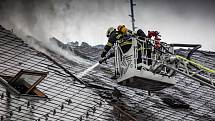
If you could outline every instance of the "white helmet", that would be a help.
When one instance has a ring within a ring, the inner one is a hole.
[[[116,31],[117,30],[113,27],[111,27],[107,30],[106,35],[108,38],[110,36],[112,32]]]

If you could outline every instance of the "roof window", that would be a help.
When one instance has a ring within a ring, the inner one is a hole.
[[[38,89],[37,88],[36,86],[47,76],[48,72],[33,71],[29,70],[23,70],[23,69],[15,75],[15,77],[4,76],[0,75],[1,78],[0,79],[2,83],[6,86],[7,86],[8,91],[9,91],[16,94],[16,95],[23,96],[43,97],[47,97],[43,92]]]

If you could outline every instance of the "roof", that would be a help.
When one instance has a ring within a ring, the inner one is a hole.
[[[45,72],[49,72],[47,77],[36,87],[44,93],[49,97],[45,100],[18,98],[13,95],[6,92],[6,88],[2,85],[0,85],[0,93],[1,97],[0,104],[0,112],[1,120],[46,120],[79,120],[87,118],[89,120],[108,120],[110,117],[111,119],[110,112],[112,108],[97,94],[90,89],[81,84],[73,75],[74,71],[68,71],[71,70],[78,70],[75,66],[64,62],[59,56],[54,58],[55,62],[46,55],[30,47],[22,40],[16,36],[10,31],[5,29],[1,25],[0,28],[0,75],[5,76],[14,76],[22,69],[32,70]],[[63,68],[59,67],[60,64],[65,66]],[[65,68],[68,72],[64,70]],[[59,65],[55,64],[58,63]]]
[[[13,120],[46,120],[103,120],[101,121],[110,120],[136,120],[145,121],[164,120],[186,120],[184,121],[203,120],[211,121],[215,120],[215,90],[209,87],[202,85],[195,81],[179,74],[176,75],[177,83],[176,85],[157,92],[153,92],[149,96],[147,91],[121,86],[117,85],[115,81],[110,79],[113,73],[113,65],[111,61],[106,65],[100,65],[81,79],[85,83],[95,84],[90,87],[80,83],[80,80],[75,77],[75,74],[84,70],[88,67],[71,61],[61,56],[56,54],[51,50],[44,54],[32,48],[22,40],[16,36],[11,32],[0,26],[0,75],[14,76],[22,69],[42,71],[49,72],[48,76],[36,87],[48,96],[49,100],[30,100],[7,95],[6,90],[3,85],[1,85],[0,92],[1,96],[0,113],[4,120],[7,118]],[[75,46],[73,49],[69,50],[82,57],[89,60],[92,64],[97,62],[99,58],[99,53],[103,50],[85,45],[83,46]],[[191,57],[200,63],[212,69],[215,69],[214,60],[215,62],[215,57],[207,55],[201,52],[197,52]],[[165,103],[164,99],[178,99],[189,105],[189,108],[182,108],[172,107]],[[188,50],[179,49],[179,52],[183,54],[187,54]],[[117,88],[114,92],[111,90],[113,87]],[[214,79],[214,75],[210,77]]]

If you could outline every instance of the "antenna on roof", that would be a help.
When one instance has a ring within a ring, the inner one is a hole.
[[[131,20],[132,24],[132,29],[134,32],[136,28],[135,25],[134,12],[133,7],[137,5],[133,3],[133,0],[130,0],[130,1],[131,14],[128,16],[130,16],[132,21]]]

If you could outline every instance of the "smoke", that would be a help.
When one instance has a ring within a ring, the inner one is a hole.
[[[105,37],[106,29],[111,26],[115,27],[120,24],[124,24],[131,28],[131,19],[127,16],[130,12],[129,4],[129,0],[57,0],[0,0],[0,24],[7,28],[14,29],[14,32],[20,36],[30,35],[41,41],[47,41],[48,38],[55,37],[65,43],[72,41],[86,42],[91,45],[106,44],[107,38]],[[162,40],[171,43],[195,43],[202,44],[205,50],[214,50],[215,42],[214,44],[215,20],[215,2],[212,0],[170,0],[133,0],[138,5],[134,7],[135,10],[136,26],[142,29],[146,32],[149,30],[159,30],[162,36]]]
[[[30,0],[0,0],[0,9],[1,11],[0,18],[4,18],[0,20],[0,24],[2,24],[7,28],[14,29],[14,32],[20,36],[29,35],[34,37],[41,41],[46,41],[49,37],[54,37],[58,38],[65,43],[72,41],[79,41],[79,43],[84,41],[92,45],[100,44],[106,40],[105,36],[106,30],[109,26],[116,25],[129,22],[129,20],[126,20],[128,12],[127,8],[128,3],[127,0],[115,1],[113,0],[109,1],[91,0],[90,2],[87,0]],[[120,13],[116,13],[112,11],[121,11]]]
[[[18,34],[18,36],[25,37],[23,36],[29,35],[33,36],[38,37],[39,40],[45,40],[47,39],[46,35],[47,35],[46,31],[44,31],[44,28],[40,28],[43,26],[39,26],[39,16],[43,16],[39,14],[41,13],[43,8],[41,6],[41,11],[38,11],[38,8],[34,6],[37,6],[35,5],[42,6],[42,5],[43,2],[39,0],[38,1],[34,0],[35,1],[28,2],[25,0],[21,0],[16,1],[10,0],[4,0],[0,2],[0,9],[2,13],[0,14],[1,20],[1,24],[3,24],[8,30],[8,28],[13,29],[16,34]],[[47,4],[46,2],[45,4]]]
[[[23,39],[28,41],[25,41],[31,46],[37,50],[39,50],[44,53],[48,54],[50,57],[50,53],[44,48],[48,48],[57,54],[62,56],[66,58],[71,61],[75,62],[79,64],[91,65],[92,64],[88,61],[80,57],[75,55],[75,54],[70,51],[65,50],[60,47],[59,46],[56,42],[57,41],[53,39],[55,38],[51,38],[47,41],[40,41],[35,38],[31,36],[27,36]]]
[[[37,49],[45,53],[47,53],[45,49],[37,44],[43,45],[56,53],[63,56],[68,59],[79,63],[86,64],[90,63],[68,51],[64,50],[60,47],[50,38],[54,37],[58,37],[64,40],[69,38],[73,34],[76,36],[80,36],[81,32],[80,27],[83,16],[81,14],[77,16],[75,15],[80,13],[76,9],[77,1],[65,0],[58,1],[56,0],[31,0],[33,1],[25,0],[16,0],[18,1],[10,0],[4,0],[0,2],[0,10],[1,12],[0,17],[1,19],[0,24],[7,28],[12,29],[20,37],[32,46]]]

